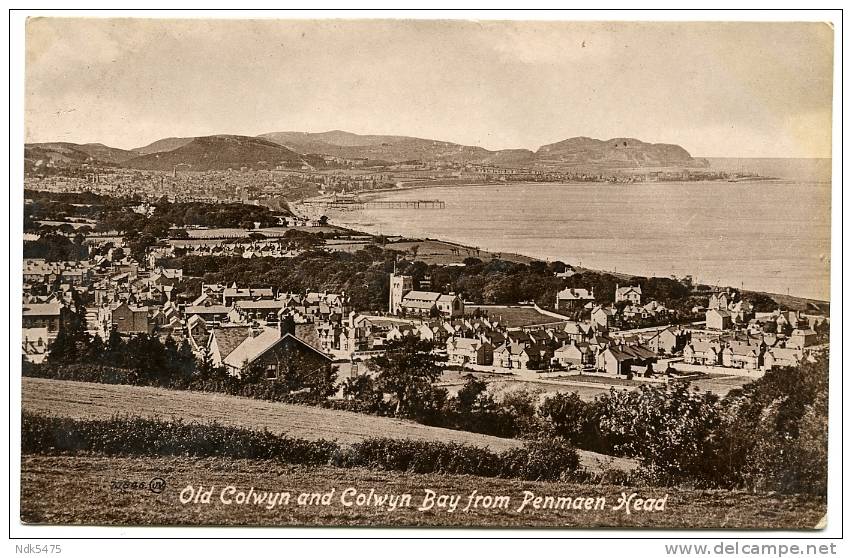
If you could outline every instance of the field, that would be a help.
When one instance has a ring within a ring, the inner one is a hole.
[[[580,398],[585,401],[590,401],[603,394],[608,393],[610,389],[609,385],[601,383],[587,383],[571,382],[571,378],[560,380],[537,381],[505,376],[505,375],[466,371],[462,372],[456,371],[445,371],[441,377],[440,386],[448,390],[449,394],[456,394],[465,383],[464,376],[471,375],[487,382],[489,393],[496,395],[517,390],[524,390],[545,395],[551,395],[557,393],[577,393]]]
[[[491,319],[499,319],[504,326],[510,328],[560,322],[565,321],[541,313],[529,306],[498,306],[471,306],[466,309],[472,312],[473,310],[478,309],[486,313]]]
[[[25,456],[22,460],[21,499],[21,520],[28,523],[128,525],[358,526],[513,527],[568,528],[610,527],[687,529],[698,528],[812,529],[825,513],[825,502],[814,498],[741,492],[670,489],[639,489],[637,498],[665,498],[664,509],[655,511],[632,511],[631,515],[615,507],[624,487],[514,481],[466,476],[402,474],[355,469],[315,468],[275,465],[261,461],[187,458],[130,458]],[[526,490],[537,496],[605,498],[605,505],[596,510],[534,509],[531,501],[519,512]],[[236,503],[236,491],[230,504],[222,503],[220,495],[227,485],[241,492],[289,492],[289,504],[273,506]],[[373,489],[376,494],[410,495],[410,506],[344,506],[355,501],[355,496],[340,498],[347,488],[366,495]],[[436,507],[420,511],[427,489],[439,495],[459,496],[458,506],[454,512]],[[483,496],[509,496],[506,507],[464,510],[472,491]],[[180,492],[189,485],[213,490],[209,503],[180,502]],[[328,493],[334,490],[327,503],[298,503],[300,493]],[[148,489],[151,479],[165,480],[165,487],[159,494]]]
[[[520,441],[428,426],[404,420],[305,406],[293,405],[219,394],[169,390],[156,388],[27,378],[23,378],[22,395],[22,408],[31,412],[76,418],[107,419],[116,414],[127,414],[165,419],[173,417],[196,422],[216,421],[223,424],[273,432],[298,438],[335,440],[342,444],[350,444],[369,437],[382,437],[464,443],[499,451],[520,446]],[[581,464],[591,470],[599,470],[604,466],[627,469],[636,464],[629,459],[615,459],[592,452],[580,451]]]
[[[712,374],[708,374],[704,377],[690,381],[691,386],[698,388],[701,392],[710,391],[723,397],[733,389],[739,388],[755,379],[737,375]]]
[[[385,248],[411,254],[411,250],[415,247],[417,255],[416,259],[427,264],[444,265],[460,265],[467,257],[474,257],[486,262],[495,257],[508,261],[527,264],[534,260],[534,258],[511,253],[495,253],[441,240],[428,239],[420,240],[407,239],[387,244]]]

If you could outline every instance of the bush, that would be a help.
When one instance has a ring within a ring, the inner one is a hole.
[[[352,465],[382,470],[421,473],[467,474],[483,476],[496,476],[499,466],[499,456],[486,449],[463,444],[382,438],[371,438],[352,445]]]
[[[499,477],[529,480],[558,480],[576,473],[579,468],[579,458],[575,449],[559,439],[544,438],[528,442],[524,447],[495,453],[487,449],[463,444],[377,438],[373,438],[353,445],[350,464],[369,468],[417,473],[466,474],[489,477]]]
[[[23,375],[30,377],[110,384],[136,384],[136,375],[134,371],[107,365],[87,364],[69,364],[67,365],[43,366],[28,366],[23,369]]]
[[[564,480],[576,473],[579,468],[579,458],[577,450],[559,438],[544,437],[529,441],[521,448],[516,448],[500,453],[500,471],[499,476],[507,478],[515,478],[534,481],[547,481]]]

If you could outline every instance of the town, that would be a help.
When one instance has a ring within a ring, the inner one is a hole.
[[[428,343],[442,360],[445,374],[437,383],[451,386],[465,372],[495,383],[516,380],[568,391],[583,386],[597,389],[674,381],[699,382],[712,378],[735,378],[729,387],[761,376],[766,370],[791,366],[827,350],[828,318],[815,307],[808,311],[786,309],[763,298],[758,312],[753,301],[733,288],[695,288],[689,278],[668,281],[692,296],[671,309],[672,301],[650,298],[638,284],[615,284],[612,296],[572,284],[580,274],[567,265],[550,273],[549,284],[559,287],[550,301],[525,302],[536,298],[526,291],[501,304],[488,304],[480,293],[431,288],[435,276],[398,272],[396,267],[417,269],[417,250],[395,251],[392,243],[383,248],[393,255],[393,270],[378,277],[373,289],[385,289],[386,305],[370,304],[346,291],[331,292],[306,283],[299,292],[252,276],[248,282],[206,282],[204,275],[187,274],[186,261],[262,261],[285,267],[301,255],[321,252],[330,257],[378,248],[371,236],[330,226],[324,216],[316,221],[237,202],[228,205],[238,214],[230,228],[189,225],[191,212],[204,212],[190,202],[181,223],[159,223],[158,233],[149,234],[108,229],[150,226],[168,206],[170,214],[177,211],[172,203],[154,203],[128,199],[106,212],[110,198],[95,195],[93,204],[56,201],[57,193],[30,190],[25,205],[29,229],[24,239],[26,256],[23,263],[22,356],[31,363],[44,363],[63,325],[77,319],[91,338],[149,336],[186,344],[199,361],[207,359],[237,378],[249,367],[262,366],[266,379],[275,380],[293,351],[306,358],[335,365],[340,381],[376,373],[370,364],[391,342],[410,337]],[[474,270],[484,262],[470,257],[456,266]],[[243,208],[256,212],[246,218]]]

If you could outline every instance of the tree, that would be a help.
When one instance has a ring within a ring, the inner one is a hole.
[[[617,452],[641,459],[644,470],[654,482],[665,483],[683,479],[691,479],[716,484],[721,476],[715,465],[718,455],[718,428],[721,423],[721,413],[718,396],[709,392],[690,391],[688,384],[678,383],[661,387],[645,385],[634,391],[617,391],[613,388],[602,400],[600,427],[610,437]]]
[[[370,366],[379,371],[377,378],[379,389],[396,397],[396,415],[409,415],[415,410],[415,406],[418,401],[427,399],[430,395],[432,384],[442,373],[438,358],[432,351],[433,345],[414,336],[407,336],[387,344],[386,353],[371,360]]]
[[[766,373],[763,377],[729,393],[723,401],[723,423],[720,429],[720,454],[725,456],[723,463],[731,483],[757,489],[825,494],[827,473],[827,427],[828,361],[827,355],[821,355],[812,362],[806,361],[794,368],[775,369]]]
[[[131,255],[137,262],[144,262],[147,249],[152,246],[157,242],[157,238],[149,233],[143,233],[132,238],[128,244]]]
[[[591,405],[583,401],[575,391],[571,393],[558,393],[545,399],[542,403],[538,412],[555,434],[563,437],[579,447],[584,447],[583,438],[588,431],[592,418]]]
[[[210,379],[214,373],[214,367],[212,359],[212,355],[208,345],[206,343],[201,350],[201,357],[196,368],[196,375],[203,381]]]
[[[51,345],[47,360],[49,364],[68,364],[78,362],[87,356],[90,352],[90,346],[91,340],[81,323],[80,319],[76,319],[72,312],[69,312],[69,316],[65,319],[60,320],[57,336]]]
[[[375,398],[377,394],[375,383],[372,377],[365,374],[361,374],[354,377],[347,378],[342,387],[342,394],[344,398],[351,399],[358,401],[369,401]],[[381,396],[380,392],[378,395]]]
[[[466,377],[466,382],[464,386],[460,388],[456,396],[457,401],[460,411],[465,412],[471,412],[477,407],[483,397],[487,395],[487,383],[478,379],[470,373]]]

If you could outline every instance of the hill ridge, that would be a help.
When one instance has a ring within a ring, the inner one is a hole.
[[[411,136],[359,134],[337,129],[323,132],[283,131],[250,136],[235,134],[218,134],[194,137],[166,137],[132,150],[121,150],[98,143],[78,144],[67,142],[50,142],[26,144],[25,160],[34,160],[47,158],[59,164],[78,165],[87,162],[148,170],[171,170],[176,164],[189,164],[193,170],[218,170],[246,168],[273,168],[281,164],[292,167],[307,164],[318,155],[395,163],[413,161],[502,166],[541,166],[612,168],[643,167],[684,167],[707,166],[707,161],[695,158],[680,145],[665,143],[652,143],[630,137],[598,139],[587,136],[577,136],[541,146],[535,151],[523,148],[491,150],[482,147]]]

